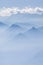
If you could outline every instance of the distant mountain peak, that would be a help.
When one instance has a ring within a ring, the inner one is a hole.
[[[39,33],[39,30],[35,27],[33,27],[27,31],[27,34],[34,34]]]
[[[5,23],[1,22],[0,21],[0,25],[7,25]]]
[[[11,29],[15,29],[22,28],[20,26],[16,24],[12,24],[10,27]]]
[[[33,27],[28,31],[38,31],[38,29],[34,27]]]
[[[12,24],[9,29],[10,29],[10,31],[14,30],[18,30],[22,27],[16,24]]]
[[[8,25],[2,22],[0,22],[0,27],[4,27]]]
[[[33,27],[32,28],[33,30],[37,30],[37,28]]]
[[[20,26],[16,24],[12,24],[11,27],[12,28],[19,28]]]

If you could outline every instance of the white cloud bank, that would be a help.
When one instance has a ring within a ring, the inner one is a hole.
[[[38,7],[32,8],[26,7],[21,9],[17,7],[8,8],[4,7],[0,9],[0,17],[11,16],[13,14],[18,14],[19,13],[24,14],[28,13],[26,14],[39,14],[37,15],[43,14],[43,8]]]

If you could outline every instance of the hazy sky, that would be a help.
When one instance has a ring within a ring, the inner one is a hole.
[[[34,7],[38,6],[43,7],[43,0],[0,0],[0,7],[4,7],[2,6],[9,7],[16,6],[21,7],[30,6]]]
[[[39,22],[40,21],[40,23],[43,23],[42,21],[43,21],[43,0],[0,0],[0,21],[7,21],[10,22],[13,21],[14,22],[15,21],[15,22],[21,22],[22,21],[22,22],[25,22],[25,21],[28,22],[29,21],[30,22],[30,21],[36,21],[36,22]],[[25,14],[34,14],[35,16],[32,16],[32,15],[29,16],[29,15],[24,15],[24,12]],[[16,13],[17,15],[15,15]],[[8,16],[6,17],[6,16]],[[14,14],[14,15],[13,14]],[[21,15],[22,14],[22,15]],[[40,15],[41,14],[41,15]],[[13,16],[12,15],[13,15]],[[37,15],[37,16],[36,16]],[[35,17],[35,18],[34,18]]]

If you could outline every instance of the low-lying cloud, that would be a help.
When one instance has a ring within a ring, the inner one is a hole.
[[[11,16],[13,14],[19,14],[17,13],[24,14],[36,14],[40,15],[43,14],[43,8],[37,7],[33,8],[29,7],[31,8],[27,7],[23,8],[22,9],[17,7],[8,8],[4,7],[0,9],[0,17]]]

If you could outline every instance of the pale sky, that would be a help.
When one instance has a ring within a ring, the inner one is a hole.
[[[42,24],[43,22],[43,0],[0,0],[0,21],[6,22],[4,21],[8,22],[12,22],[10,23],[15,22],[35,22],[36,23],[37,22]]]

